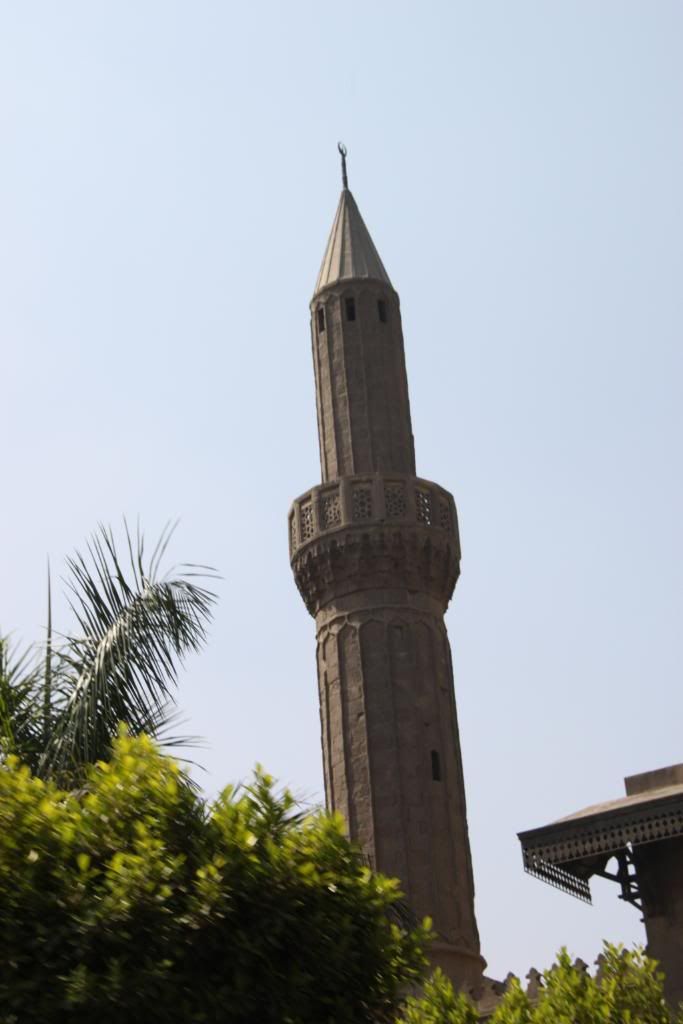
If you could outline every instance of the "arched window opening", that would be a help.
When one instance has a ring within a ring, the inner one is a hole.
[[[356,317],[356,312],[355,299],[352,297],[347,297],[345,300],[346,317],[348,321],[355,321]]]
[[[385,300],[380,299],[378,302],[378,313],[380,322],[387,323],[387,308]]]
[[[317,320],[319,334],[325,332],[325,312],[323,308],[319,307],[317,311]]]
[[[431,754],[431,761],[432,779],[435,781],[441,781],[441,772],[440,759],[438,751],[432,749]]]

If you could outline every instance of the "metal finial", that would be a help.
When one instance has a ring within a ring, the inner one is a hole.
[[[344,189],[348,189],[348,181],[346,161],[347,152],[347,148],[342,142],[338,142],[338,150],[341,156],[342,166],[342,180]]]

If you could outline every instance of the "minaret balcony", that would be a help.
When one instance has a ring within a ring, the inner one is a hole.
[[[459,573],[460,550],[455,503],[450,493],[430,481],[400,474],[370,474],[344,477],[312,489],[294,501],[289,514],[290,558],[297,584],[310,613],[315,615],[332,600],[360,590],[406,589],[429,595],[442,612],[447,605]]]
[[[320,538],[351,527],[362,530],[375,524],[384,524],[400,526],[413,525],[428,531],[447,532],[458,543],[457,514],[453,497],[449,492],[432,482],[411,476],[391,474],[374,474],[344,477],[332,482],[314,487],[293,502],[289,515],[290,558],[301,555],[303,549]]]

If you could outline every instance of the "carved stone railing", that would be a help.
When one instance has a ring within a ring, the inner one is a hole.
[[[466,994],[471,998],[477,1008],[482,1024],[490,1018],[513,984],[518,984],[526,994],[532,1006],[536,1005],[541,997],[546,986],[546,975],[532,967],[526,975],[527,986],[512,973],[508,974],[504,981],[500,982],[487,977],[483,978],[483,983],[475,993],[472,989],[465,989]],[[603,972],[605,961],[604,955],[600,954],[594,962],[597,969],[594,973],[595,980],[601,985],[605,977]],[[572,965],[574,971],[580,974],[589,972],[589,967],[581,958],[577,958]],[[627,951],[621,951],[621,957],[625,956]],[[551,967],[551,972],[555,969]]]
[[[396,474],[374,474],[344,477],[336,481],[314,487],[293,502],[289,515],[290,559],[298,556],[306,546],[321,538],[352,527],[363,529],[375,524],[418,527],[427,531],[445,532],[458,543],[457,515],[454,501],[450,493],[432,482],[411,476]]]

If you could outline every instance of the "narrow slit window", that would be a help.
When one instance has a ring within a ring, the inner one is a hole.
[[[325,331],[325,312],[323,308],[319,307],[317,311],[317,320],[319,334]]]
[[[346,317],[348,321],[355,321],[356,317],[356,311],[355,300],[352,296],[345,299]]]
[[[380,322],[387,323],[387,309],[386,302],[380,299],[378,302],[378,313]]]
[[[431,761],[432,779],[435,781],[441,781],[441,770],[440,759],[438,751],[432,749],[431,754]]]

